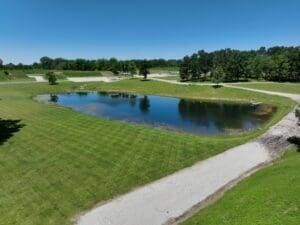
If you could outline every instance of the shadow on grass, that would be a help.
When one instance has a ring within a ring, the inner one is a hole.
[[[223,87],[223,86],[219,84],[216,84],[211,86],[215,89]]]
[[[4,144],[6,141],[14,135],[14,133],[18,132],[24,125],[19,123],[22,121],[20,120],[4,120],[0,118],[0,145]]]

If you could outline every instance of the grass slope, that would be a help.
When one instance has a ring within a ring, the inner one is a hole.
[[[299,171],[300,165],[300,153],[294,150],[289,152],[281,159],[273,165],[256,173],[225,194],[223,198],[213,205],[201,211],[183,224],[186,225],[216,225],[216,224],[231,225],[298,225],[300,220],[300,175]]]
[[[284,98],[263,95],[245,91],[226,88],[214,89],[210,87],[202,87],[173,85],[154,81],[125,80],[120,82],[107,84],[99,83],[77,84],[66,82],[53,86],[42,83],[27,84],[19,85],[15,84],[1,85],[0,90],[0,119],[21,120],[22,129],[0,146],[0,225],[34,225],[41,224],[46,225],[69,224],[73,216],[101,201],[126,192],[135,187],[147,183],[223,151],[234,146],[245,142],[261,133],[270,125],[276,122],[293,106],[292,102]],[[85,115],[67,108],[54,105],[46,105],[36,102],[31,98],[40,93],[80,91],[78,90],[118,90],[143,93],[148,93],[186,97],[247,101],[254,100],[271,103],[279,107],[277,112],[273,119],[260,130],[243,135],[226,137],[210,136],[198,136],[166,131],[117,121],[110,121]]]
[[[296,94],[300,94],[300,83],[247,83],[243,84],[235,84],[235,85],[243,87],[251,88],[256,89],[265,90],[279,92],[283,92]]]
[[[160,73],[158,74],[162,73],[175,74],[179,74],[179,67],[152,67],[154,68],[150,68],[150,73]]]
[[[64,79],[67,77],[81,77],[102,76],[112,76],[113,74],[112,72],[108,71],[83,71],[63,70],[55,70],[35,69],[28,69],[26,70],[8,70],[9,74],[10,72],[10,76],[4,75],[4,70],[0,70],[0,81],[20,80],[23,79],[30,80],[30,78],[26,76],[28,75],[26,74],[39,74],[37,75],[45,74],[48,72],[53,72],[57,75],[59,79]]]
[[[99,76],[111,76],[113,75],[112,72],[108,71],[60,71],[67,77],[82,77]]]
[[[34,80],[26,76],[26,72],[21,70],[7,70],[8,73],[9,71],[9,75],[5,74],[4,71],[5,70],[0,70],[0,82],[3,81],[27,81]]]
[[[168,76],[164,77],[160,77],[159,79],[165,80],[169,80],[180,81],[180,77],[178,76]]]

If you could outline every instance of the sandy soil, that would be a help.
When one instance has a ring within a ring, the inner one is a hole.
[[[28,77],[33,78],[37,81],[35,82],[46,82],[46,80],[45,80],[43,75],[27,75]]]

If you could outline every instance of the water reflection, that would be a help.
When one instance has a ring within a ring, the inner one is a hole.
[[[88,92],[77,92],[75,93],[79,96],[87,96],[88,94]]]
[[[266,105],[237,104],[209,102],[201,102],[193,100],[182,99],[149,95],[137,95],[125,93],[109,93],[105,92],[91,93],[81,92],[79,93],[64,94],[54,95],[55,94],[48,95],[48,101],[54,102],[60,105],[72,107],[76,110],[90,115],[104,117],[110,119],[125,120],[131,122],[147,124],[154,126],[158,126],[170,129],[174,129],[194,133],[217,134],[245,131],[259,127],[272,116],[275,111],[273,107]],[[40,96],[41,102],[46,96]]]
[[[57,103],[58,101],[58,96],[55,94],[50,94],[50,97],[49,102]]]
[[[150,106],[150,99],[149,101],[148,96],[143,96],[145,97],[140,98],[139,103],[139,107],[142,113],[147,114],[149,112]]]
[[[182,119],[201,126],[207,127],[211,126],[211,121],[213,121],[215,127],[221,131],[225,131],[227,129],[242,129],[240,128],[249,129],[258,126],[264,121],[269,119],[272,114],[274,110],[273,108],[265,105],[238,104],[222,103],[203,102],[199,103],[200,102],[181,99],[178,105],[178,110],[180,115]]]

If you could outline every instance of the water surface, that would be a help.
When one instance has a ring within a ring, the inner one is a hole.
[[[89,115],[111,119],[146,124],[157,127],[193,133],[206,134],[224,134],[248,131],[259,127],[265,122],[270,119],[276,108],[262,104],[239,104],[215,102],[201,102],[201,101],[151,95],[137,95],[122,93],[92,92],[90,93],[75,93],[42,95],[38,96],[39,100],[45,102],[54,102],[59,105],[71,107],[76,110]]]

